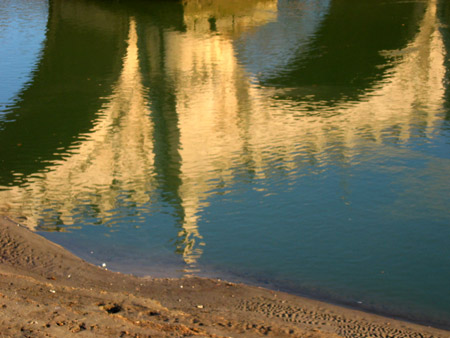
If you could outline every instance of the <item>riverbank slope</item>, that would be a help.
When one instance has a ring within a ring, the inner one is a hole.
[[[69,337],[73,335],[84,337],[257,337],[265,336],[281,337],[448,337],[450,332],[391,319],[270,290],[217,280],[200,278],[168,279],[141,278],[109,271],[85,262],[59,246],[34,233],[5,217],[0,217],[0,337]]]

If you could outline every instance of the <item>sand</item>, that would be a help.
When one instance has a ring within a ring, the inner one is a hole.
[[[257,287],[204,278],[162,279],[142,278],[109,271],[85,262],[59,246],[34,233],[5,217],[0,217],[0,337],[231,337],[450,337],[450,332],[401,321]]]

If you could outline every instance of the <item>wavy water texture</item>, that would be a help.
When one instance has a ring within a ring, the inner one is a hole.
[[[8,201],[12,204],[20,201],[20,210],[16,209],[8,203],[2,207],[2,211],[25,216],[29,227],[34,228],[38,225],[44,210],[54,210],[54,217],[58,218],[65,224],[73,224],[77,207],[87,201],[96,206],[98,217],[108,219],[115,206],[118,195],[126,190],[134,202],[141,205],[147,203],[151,198],[152,185],[153,151],[152,134],[153,126],[148,117],[149,110],[142,82],[138,61],[137,37],[135,21],[131,17],[127,50],[119,80],[114,88],[113,95],[107,99],[108,103],[102,108],[100,115],[91,131],[85,135],[81,135],[82,141],[77,142],[64,159],[52,162],[48,169],[34,175],[21,187],[17,186],[1,192],[1,201]]]
[[[277,1],[261,1],[240,9],[240,15],[230,14],[227,10],[186,4],[184,15],[185,31],[163,30],[163,55],[156,63],[163,64],[164,75],[175,103],[179,184],[176,188],[182,216],[178,247],[190,272],[195,272],[205,244],[198,227],[201,211],[207,207],[216,187],[230,186],[236,178],[237,167],[247,167],[254,171],[256,180],[262,180],[271,174],[274,164],[283,162],[287,173],[293,173],[307,161],[313,160],[319,167],[338,154],[345,163],[361,153],[360,146],[369,140],[378,144],[393,136],[400,143],[411,138],[417,125],[421,125],[426,135],[431,135],[439,124],[445,89],[444,47],[436,13],[436,0],[430,0],[416,36],[406,48],[381,52],[393,64],[388,73],[355,101],[341,101],[331,107],[321,102],[313,103],[279,98],[281,89],[255,84],[251,67],[243,67],[234,44],[235,39],[277,19]],[[141,36],[135,18],[129,19],[127,47],[119,79],[98,115],[91,130],[80,138],[63,158],[51,162],[46,169],[23,178],[21,186],[3,187],[0,193],[0,211],[15,216],[25,216],[28,227],[36,228],[43,219],[56,219],[64,225],[77,223],[81,207],[94,206],[94,216],[105,222],[113,217],[119,195],[124,194],[137,208],[150,204],[157,193],[154,134],[157,128],[150,116],[155,113],[148,95],[154,88],[144,86],[141,64],[142,46],[153,45],[161,36]]]

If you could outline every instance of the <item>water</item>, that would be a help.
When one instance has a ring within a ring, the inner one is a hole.
[[[200,275],[226,278],[284,290],[404,318],[450,327],[450,179],[449,41],[450,5],[445,1],[263,0],[200,2],[119,1],[0,1],[0,210],[93,263],[106,263],[110,269],[143,275],[164,276]]]

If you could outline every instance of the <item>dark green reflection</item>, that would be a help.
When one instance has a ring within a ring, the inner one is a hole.
[[[156,128],[155,134],[156,166],[161,179],[166,182],[167,190],[172,200],[177,187],[177,119],[171,84],[167,83],[164,71],[165,50],[164,31],[168,29],[183,31],[185,27],[181,1],[98,1],[82,0],[70,2],[51,0],[47,37],[42,58],[30,84],[19,95],[15,106],[6,116],[7,121],[0,124],[0,157],[2,161],[0,184],[7,185],[13,182],[12,172],[30,174],[43,168],[45,161],[52,160],[66,149],[83,133],[88,132],[104,98],[111,93],[111,86],[117,79],[124,51],[129,17],[136,16],[138,35],[146,37],[140,41],[145,86],[152,88],[150,95]],[[344,97],[354,99],[382,77],[390,66],[379,51],[403,48],[416,32],[425,5],[420,3],[388,2],[380,6],[377,0],[365,1],[347,0],[343,1],[331,1],[330,9],[306,54],[299,55],[286,69],[280,71],[279,76],[264,81],[263,85],[290,89],[279,97],[300,98],[312,94],[315,100],[335,101]],[[448,4],[440,6],[442,19],[448,18]]]
[[[6,116],[6,121],[0,124],[0,156],[2,163],[0,174],[0,185],[9,185],[13,180],[12,172],[19,172],[26,175],[36,172],[45,166],[45,161],[54,159],[56,152],[60,153],[74,142],[81,133],[88,132],[95,116],[103,102],[102,98],[111,93],[111,86],[117,79],[125,46],[128,18],[120,13],[111,9],[111,4],[94,1],[73,1],[51,0],[47,37],[43,51],[43,55],[31,82],[18,96],[16,104]]]
[[[329,10],[314,38],[310,41],[307,52],[299,53],[296,57],[285,69],[281,70],[279,75],[263,81],[263,85],[293,89],[288,91],[286,95],[280,94],[281,98],[297,99],[304,100],[306,95],[312,95],[314,101],[324,100],[330,103],[341,99],[352,100],[381,79],[391,66],[386,58],[379,52],[404,48],[411,40],[417,32],[418,25],[426,7],[426,3],[388,1],[381,3],[377,0],[360,1],[356,0],[332,0]]]

